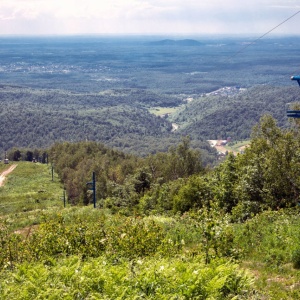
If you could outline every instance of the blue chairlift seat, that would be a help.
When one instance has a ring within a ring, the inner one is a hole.
[[[300,110],[287,110],[287,117],[298,118],[300,118]]]
[[[287,117],[298,118],[300,118],[300,110],[287,110]],[[293,76],[292,75],[291,80],[296,80],[298,83],[300,87],[300,75],[295,75],[297,76]]]
[[[296,80],[298,83],[300,87],[300,75],[295,75],[297,76],[293,76],[292,75],[291,80]]]

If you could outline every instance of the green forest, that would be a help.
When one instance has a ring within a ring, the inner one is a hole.
[[[272,116],[264,115],[252,130],[250,144],[241,155],[228,154],[225,159],[214,166],[204,165],[201,151],[191,147],[190,137],[184,137],[178,145],[172,147],[166,152],[159,152],[142,157],[122,152],[93,141],[56,143],[45,150],[14,149],[7,153],[17,166],[0,189],[1,208],[0,299],[298,299],[300,295],[300,233],[299,229],[300,155],[300,133],[298,120],[293,120],[290,128],[280,128]],[[94,171],[96,180],[96,208],[92,205],[93,196],[88,184]],[[32,155],[41,157],[41,164],[24,161]],[[1,170],[7,168],[2,163]]]
[[[170,146],[180,142],[181,134],[172,134],[172,124],[165,118],[149,113],[149,108],[157,106],[162,107],[176,107],[182,102],[181,98],[143,90],[124,89],[120,90],[111,90],[101,93],[75,93],[59,90],[47,90],[5,86],[0,86],[0,154],[12,148],[48,148],[56,142],[67,141],[71,142],[90,141],[102,142],[109,146],[127,153],[132,153],[142,156],[159,151],[167,151]],[[209,164],[215,159],[215,153],[201,137],[192,141],[193,147],[204,151]]]
[[[299,87],[281,87],[269,85],[262,85],[252,87],[248,89],[242,90],[237,94],[233,95],[228,95],[221,92],[216,95],[213,93],[195,99],[187,104],[171,116],[171,120],[179,125],[181,134],[185,135],[189,135],[194,138],[217,139],[226,139],[228,136],[235,140],[241,140],[248,139],[251,134],[251,128],[259,121],[260,117],[266,114],[272,115],[276,119],[279,126],[283,128],[289,126],[288,118],[286,116],[286,112],[292,104],[300,101]]]
[[[34,89],[3,85],[0,89],[0,150],[3,156],[5,151],[15,148],[47,148],[57,142],[77,142],[90,141],[101,142],[108,146],[120,151],[137,155],[142,157],[159,152],[165,152],[172,146],[178,145],[183,137],[190,136],[192,148],[202,151],[204,165],[213,164],[216,159],[216,152],[209,145],[206,140],[215,139],[226,139],[230,137],[235,141],[249,139],[252,128],[264,114],[271,114],[277,121],[279,127],[284,128],[291,126],[285,113],[289,105],[300,101],[298,87],[277,87],[266,85],[257,86],[247,89],[241,89],[231,95],[219,93],[212,93],[200,95],[189,95],[192,101],[186,102],[187,94],[173,95],[146,90],[132,89],[118,89],[95,93],[84,93],[56,90]],[[157,115],[149,112],[155,112],[154,108],[164,110],[171,109],[172,114]],[[172,130],[175,123],[178,130]]]

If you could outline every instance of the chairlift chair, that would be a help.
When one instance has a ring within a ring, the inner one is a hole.
[[[287,110],[287,117],[298,118],[300,118],[300,110]],[[296,80],[298,83],[300,87],[300,75],[295,75],[297,76],[293,76],[292,75],[291,80]]]
[[[292,75],[291,80],[296,80],[298,83],[300,87],[300,75],[295,75],[297,76],[293,76]]]

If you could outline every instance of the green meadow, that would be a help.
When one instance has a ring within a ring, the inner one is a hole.
[[[178,112],[179,107],[155,107],[150,109],[149,108],[149,112],[157,116],[162,116],[175,113],[177,110]]]
[[[5,178],[4,186],[0,187],[0,214],[4,217],[9,217],[9,219],[15,219],[14,216],[18,216],[15,227],[20,220],[26,218],[30,215],[34,217],[35,213],[38,217],[40,211],[52,208],[63,208],[63,189],[56,174],[54,172],[52,181],[52,169],[50,165],[27,162],[13,162],[18,166]],[[1,164],[1,172],[9,168],[13,164],[11,163],[8,165]]]

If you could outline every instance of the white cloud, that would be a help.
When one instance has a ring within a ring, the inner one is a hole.
[[[0,0],[0,34],[22,34],[31,33],[35,34],[50,33],[60,34],[77,33],[186,33],[252,33],[266,31],[275,26],[300,9],[299,0],[253,0],[249,1],[233,0],[152,0]],[[286,26],[278,31],[287,32],[292,31],[297,32],[295,26]],[[296,20],[300,23],[300,13]]]

